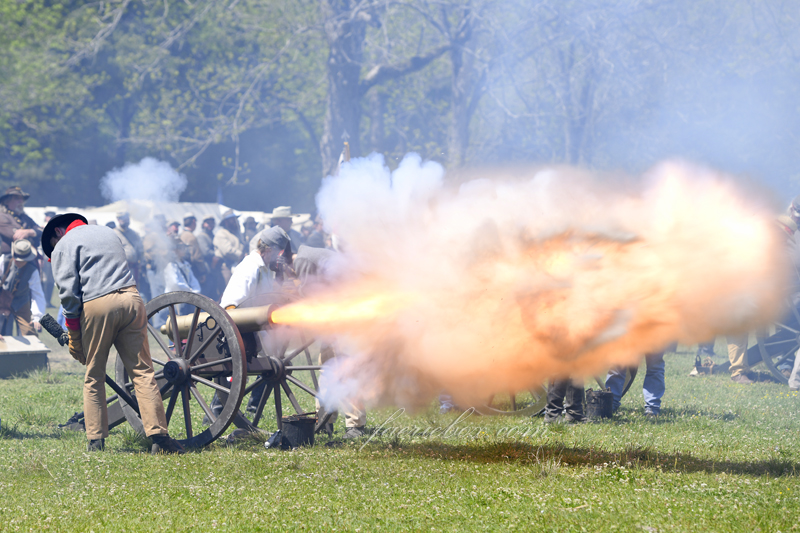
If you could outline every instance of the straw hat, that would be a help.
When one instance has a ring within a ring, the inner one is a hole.
[[[292,218],[291,206],[280,206],[273,209],[272,216],[271,214],[272,219],[279,218]]]
[[[36,259],[37,255],[28,240],[21,239],[14,242],[12,246],[12,255],[14,259],[28,262]]]

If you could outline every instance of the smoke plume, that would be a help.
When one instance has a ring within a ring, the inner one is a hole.
[[[160,202],[176,202],[187,185],[187,178],[176,171],[166,162],[150,157],[145,157],[138,163],[126,163],[121,169],[116,168],[108,172],[102,179],[100,183],[101,194],[111,202],[123,200],[140,200]]]
[[[569,168],[497,172],[465,181],[458,187],[445,186],[443,167],[410,154],[393,173],[387,169],[381,156],[375,155],[345,164],[338,176],[325,179],[316,201],[328,228],[346,244],[337,262],[337,279],[299,303],[274,313],[277,322],[297,323],[335,339],[338,352],[342,355],[326,375],[323,402],[333,405],[348,397],[415,407],[446,390],[462,406],[484,401],[493,393],[522,391],[553,377],[588,377],[604,373],[611,365],[636,365],[645,353],[660,350],[674,341],[694,343],[722,334],[742,333],[774,320],[781,311],[788,269],[783,240],[769,207],[737,192],[731,180],[714,172],[679,162],[661,163],[634,183]]]

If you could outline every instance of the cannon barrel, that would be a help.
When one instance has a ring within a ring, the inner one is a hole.
[[[280,306],[273,304],[264,306],[232,309],[226,311],[237,327],[240,333],[256,332],[265,328],[272,324],[272,313]],[[193,315],[183,315],[177,317],[177,325],[181,338],[186,338],[192,323]],[[161,326],[161,332],[172,338],[172,322],[169,318],[166,324]],[[211,316],[207,313],[200,313],[197,322],[198,325],[202,324]]]

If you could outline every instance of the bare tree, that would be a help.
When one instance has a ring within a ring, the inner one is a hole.
[[[434,46],[396,62],[382,62],[372,65],[365,64],[365,43],[368,27],[381,28],[393,11],[388,10],[390,2],[359,0],[321,0],[324,30],[329,47],[327,70],[328,89],[326,110],[322,135],[320,139],[323,175],[328,175],[335,169],[342,146],[342,139],[348,136],[352,155],[361,155],[360,131],[362,114],[362,99],[371,88],[421,70],[449,49],[449,44]]]

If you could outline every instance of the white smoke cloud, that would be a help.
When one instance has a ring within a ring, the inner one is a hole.
[[[780,232],[765,201],[741,193],[729,178],[711,170],[673,161],[657,165],[638,183],[566,167],[481,171],[457,187],[448,185],[443,167],[409,154],[392,173],[380,155],[373,155],[344,164],[338,176],[326,178],[316,200],[327,226],[346,243],[338,265],[347,274],[301,302],[277,311],[272,317],[279,323],[299,323],[334,341],[341,359],[326,366],[322,384],[322,402],[331,408],[351,397],[412,407],[448,390],[461,405],[473,405],[496,393],[522,391],[558,376],[588,377],[604,373],[610,366],[636,364],[645,353],[660,350],[673,341],[694,343],[719,335],[751,331],[779,317],[788,268]]]
[[[187,178],[175,170],[166,162],[150,157],[145,157],[138,163],[127,163],[121,168],[116,168],[108,172],[101,180],[100,189],[103,196],[112,202],[123,200],[140,200],[160,202],[176,202],[187,185]]]

